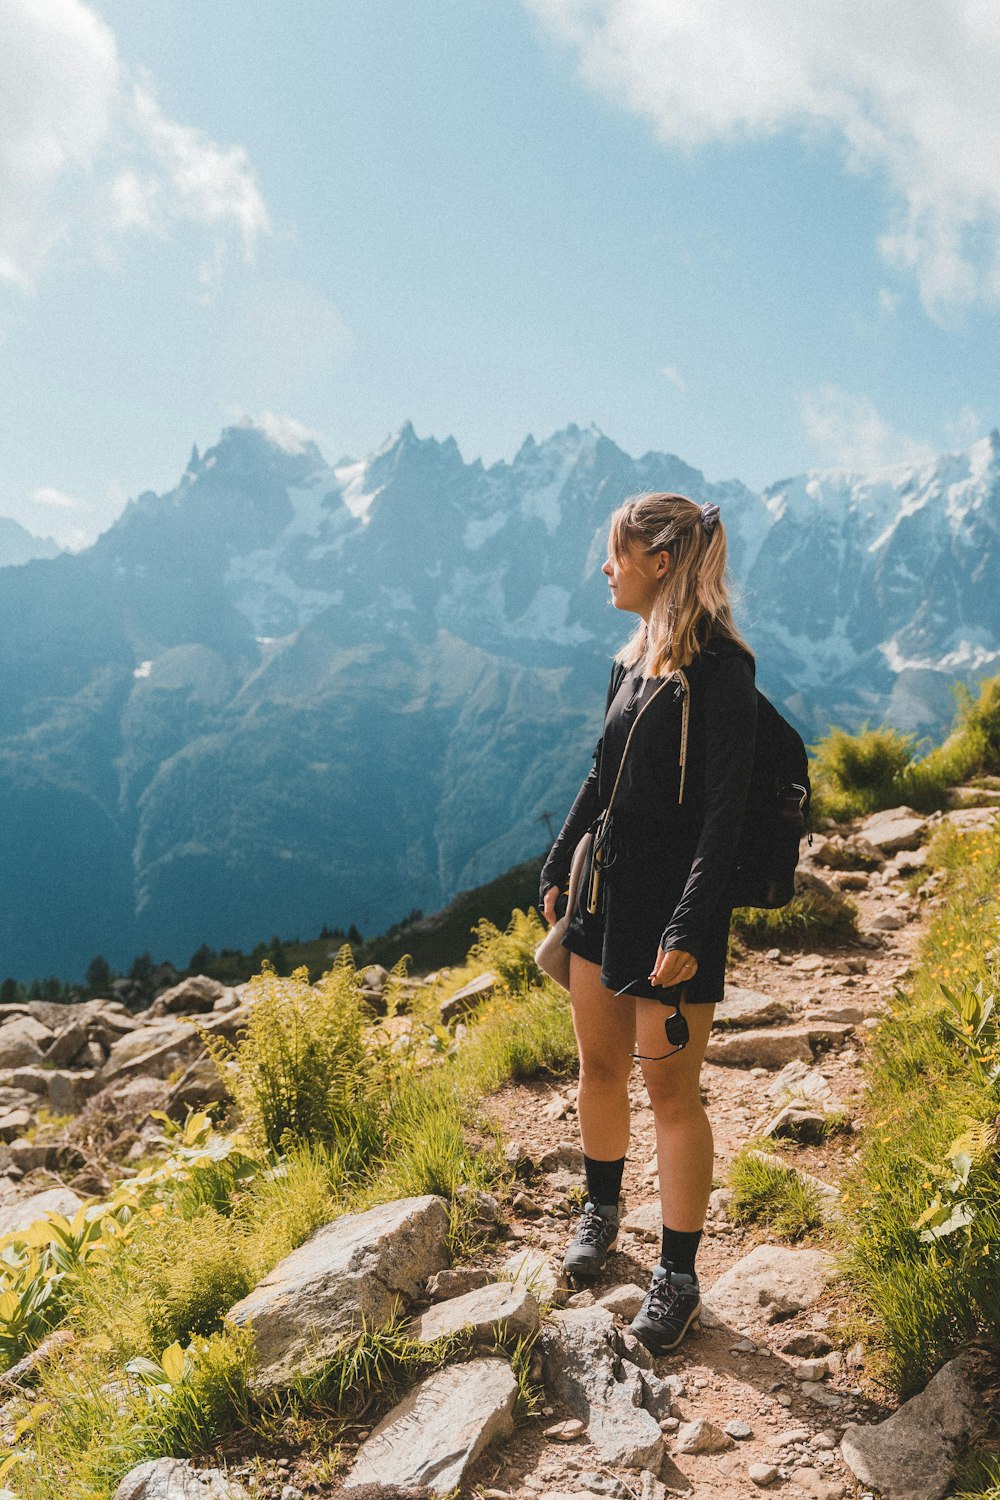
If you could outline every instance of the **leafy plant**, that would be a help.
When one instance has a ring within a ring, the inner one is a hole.
[[[307,968],[301,966],[287,979],[280,978],[268,961],[251,982],[253,1004],[244,1032],[236,1043],[201,1032],[206,1048],[226,1077],[251,1139],[261,1149],[277,1156],[291,1141],[316,1140],[337,1148],[349,1171],[359,1170],[375,1155],[381,1143],[381,1095],[367,1055],[365,1029],[371,1018],[362,996],[348,945],[343,946],[331,971],[314,987],[309,985]]]

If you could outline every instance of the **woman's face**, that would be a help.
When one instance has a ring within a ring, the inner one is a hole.
[[[653,554],[644,553],[631,543],[623,554],[615,559],[609,545],[609,556],[601,571],[608,577],[612,602],[617,609],[637,613],[647,620],[655,598],[671,564],[670,553],[665,549]]]

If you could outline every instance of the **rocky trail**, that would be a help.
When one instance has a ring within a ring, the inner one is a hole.
[[[903,1407],[866,1372],[861,1346],[843,1347],[830,1222],[865,1113],[862,1060],[865,1038],[908,973],[941,877],[923,872],[926,838],[943,818],[968,832],[993,824],[991,807],[960,807],[925,819],[902,807],[816,836],[800,867],[800,884],[833,903],[848,895],[858,907],[858,936],[811,950],[746,950],[730,967],[702,1075],[703,1096],[715,1136],[715,1187],[697,1261],[704,1305],[701,1321],[674,1354],[654,1359],[626,1332],[659,1254],[660,1221],[652,1116],[637,1067],[632,1082],[632,1139],[626,1166],[622,1233],[599,1282],[582,1290],[566,1284],[560,1262],[578,1207],[583,1177],[572,1078],[507,1086],[485,1103],[500,1125],[519,1187],[501,1217],[494,1199],[481,1195],[487,1247],[466,1265],[449,1265],[445,1203],[434,1196],[401,1200],[333,1220],[288,1256],[227,1315],[254,1328],[263,1391],[326,1357],[362,1313],[372,1327],[404,1300],[422,1340],[472,1326],[483,1352],[428,1375],[370,1431],[360,1427],[343,1447],[347,1467],[321,1479],[314,1460],[294,1451],[252,1455],[229,1443],[201,1463],[158,1458],[125,1477],[115,1500],[294,1500],[349,1492],[362,1500],[455,1492],[482,1500],[692,1496],[702,1500],[739,1500],[762,1493],[827,1500],[881,1493],[888,1500],[940,1500],[977,1400],[971,1364],[961,1355]],[[66,1212],[107,1187],[109,1139],[125,1173],[156,1137],[147,1111],[217,1098],[217,1080],[182,1016],[195,1013],[205,1028],[232,1036],[245,1015],[246,997],[202,979],[163,993],[139,1019],[115,1002],[91,1001],[69,1017],[44,1002],[0,1008],[0,1234],[30,1223],[49,1207]],[[825,1223],[793,1246],[728,1216],[727,1167],[752,1134],[772,1137],[783,1162],[822,1184]],[[515,1424],[516,1379],[492,1335],[499,1322],[510,1337],[538,1332],[530,1374],[543,1393],[537,1414]],[[23,1135],[44,1101],[74,1118]]]

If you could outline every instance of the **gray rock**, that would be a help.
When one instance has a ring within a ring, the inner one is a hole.
[[[48,1095],[49,1108],[56,1115],[69,1115],[78,1112],[86,1098],[100,1086],[99,1076],[95,1070],[89,1069],[68,1070],[64,1069],[54,1069],[49,1072]]]
[[[388,1321],[402,1304],[416,1296],[429,1276],[446,1265],[449,1222],[444,1201],[435,1195],[392,1201],[362,1213],[345,1215],[316,1229],[303,1244],[286,1257],[226,1315],[234,1324],[252,1324],[257,1356],[256,1389],[263,1390],[288,1383],[296,1373],[309,1373],[332,1354],[344,1337],[365,1322],[370,1328]]]
[[[11,1142],[23,1135],[24,1131],[30,1127],[34,1118],[30,1110],[23,1108],[16,1108],[0,1115],[0,1141]]]
[[[725,1426],[724,1431],[728,1436],[738,1440],[746,1440],[753,1437],[753,1430],[748,1423],[740,1419],[731,1419]]]
[[[445,1494],[459,1486],[478,1457],[495,1439],[507,1436],[513,1431],[513,1408],[518,1386],[508,1363],[500,1358],[484,1358],[439,1370],[418,1384],[379,1424],[363,1444],[343,1485],[349,1491],[364,1484],[427,1486],[433,1494]]]
[[[796,1026],[777,1031],[755,1029],[710,1037],[705,1053],[706,1061],[719,1065],[736,1066],[762,1066],[768,1068],[780,1068],[795,1058],[811,1063],[813,1056],[808,1027]]]
[[[0,1236],[26,1229],[49,1212],[60,1213],[71,1219],[83,1201],[74,1191],[64,1187],[54,1187],[3,1205],[0,1209]]]
[[[51,1040],[52,1033],[28,1016],[13,1019],[0,1029],[0,1068],[17,1068],[41,1063],[43,1056],[40,1040]]]
[[[467,1293],[490,1284],[496,1278],[488,1271],[480,1267],[460,1266],[439,1271],[428,1280],[426,1294],[431,1300],[436,1302],[463,1296]]]
[[[628,1468],[657,1468],[663,1452],[663,1438],[655,1417],[641,1405],[644,1393],[643,1378],[638,1368],[623,1372],[620,1356],[621,1342],[611,1312],[604,1307],[558,1311],[542,1327],[541,1342],[544,1374],[548,1389],[568,1406],[569,1410],[587,1424],[588,1437],[602,1461]]]
[[[717,1009],[714,1022],[724,1027],[747,1028],[768,1026],[787,1020],[792,1014],[792,1008],[787,1001],[753,990],[727,983],[723,1001]]]
[[[814,1500],[841,1500],[846,1488],[839,1480],[829,1480],[817,1472],[815,1468],[806,1465],[793,1468],[790,1477],[792,1483],[797,1485],[806,1495],[814,1497]]]
[[[723,1452],[735,1446],[733,1439],[712,1422],[703,1418],[685,1423],[679,1428],[674,1445],[674,1452],[685,1454],[711,1454]]]
[[[620,1226],[622,1231],[639,1236],[645,1240],[661,1242],[663,1223],[661,1204],[659,1198],[637,1206],[622,1218]]]
[[[756,1247],[719,1277],[711,1288],[701,1294],[703,1302],[714,1315],[733,1326],[742,1327],[756,1310],[769,1322],[774,1322],[810,1306],[822,1296],[835,1274],[835,1259],[824,1251],[763,1244]]]
[[[747,1471],[748,1477],[758,1487],[766,1487],[774,1482],[779,1477],[779,1469],[773,1465],[759,1462],[750,1464]]]
[[[212,1011],[217,1002],[229,996],[235,999],[234,993],[219,981],[204,975],[197,975],[186,979],[159,994],[144,1014],[147,1022],[174,1014],[194,1015]]]
[[[16,1138],[9,1143],[9,1158],[25,1173],[42,1168],[49,1168],[55,1164],[59,1149],[54,1143],[39,1142]]]
[[[646,1294],[642,1287],[632,1284],[625,1284],[611,1289],[598,1298],[598,1305],[606,1308],[617,1316],[630,1320],[637,1314],[641,1307]]]
[[[213,1060],[205,1055],[193,1060],[170,1089],[165,1107],[167,1114],[182,1119],[187,1108],[202,1109],[208,1104],[226,1101],[232,1097],[227,1074],[221,1073]]]
[[[440,1003],[440,1017],[442,1024],[446,1025],[454,1019],[467,1014],[492,997],[503,985],[496,974],[487,972],[473,980]]]
[[[249,1494],[240,1484],[214,1469],[198,1472],[188,1461],[171,1458],[160,1458],[145,1462],[132,1469],[121,1482],[114,1493],[113,1500],[249,1500]]]
[[[73,1021],[60,1032],[45,1051],[45,1062],[54,1066],[61,1067],[71,1064],[87,1043],[89,1039],[88,1027],[84,1021]]]
[[[35,1095],[48,1095],[49,1070],[40,1065],[29,1065],[16,1068],[12,1070],[12,1083],[14,1087],[28,1091]]]
[[[782,1107],[776,1115],[772,1116],[762,1128],[761,1134],[773,1138],[788,1139],[802,1143],[816,1144],[823,1141],[826,1131],[827,1116],[822,1112],[789,1104]]]
[[[916,814],[912,808],[899,807],[870,815],[861,825],[860,833],[884,855],[889,856],[901,850],[916,849],[922,840],[928,821]]]
[[[970,832],[987,831],[995,828],[997,819],[996,809],[987,808],[955,809],[942,814],[941,821],[962,832]]]
[[[841,1456],[862,1485],[878,1490],[885,1500],[938,1500],[945,1494],[961,1451],[986,1430],[990,1414],[977,1380],[977,1358],[968,1350],[939,1370],[920,1393],[913,1397],[883,1422],[870,1426],[848,1423],[841,1441]]]
[[[484,1339],[492,1340],[498,1323],[506,1333],[514,1336],[527,1335],[536,1331],[540,1323],[540,1313],[537,1300],[528,1288],[521,1283],[495,1282],[435,1305],[413,1323],[413,1335],[424,1343],[469,1329],[478,1343]]]
[[[104,1085],[121,1076],[139,1074],[163,1078],[179,1064],[188,1062],[194,1054],[201,1050],[201,1043],[193,1027],[187,1022],[166,1020],[139,1028],[113,1041],[107,1061],[102,1071],[101,1081]]]
[[[568,1296],[569,1289],[564,1273],[545,1252],[532,1248],[525,1248],[513,1252],[503,1263],[500,1274],[504,1279],[524,1283],[541,1301],[556,1302]]]
[[[584,1168],[584,1158],[582,1150],[578,1146],[568,1143],[562,1143],[548,1148],[537,1157],[535,1163],[539,1171],[548,1174],[561,1171],[582,1175]]]

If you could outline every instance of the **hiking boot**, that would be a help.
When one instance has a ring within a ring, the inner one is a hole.
[[[700,1287],[697,1279],[686,1273],[676,1272],[659,1264],[653,1270],[650,1288],[639,1312],[630,1324],[630,1331],[652,1354],[659,1354],[677,1347],[701,1311]]]
[[[604,1268],[609,1251],[617,1238],[619,1229],[619,1205],[596,1205],[589,1199],[585,1205],[573,1240],[565,1252],[564,1268],[568,1274],[584,1279],[597,1277]]]

